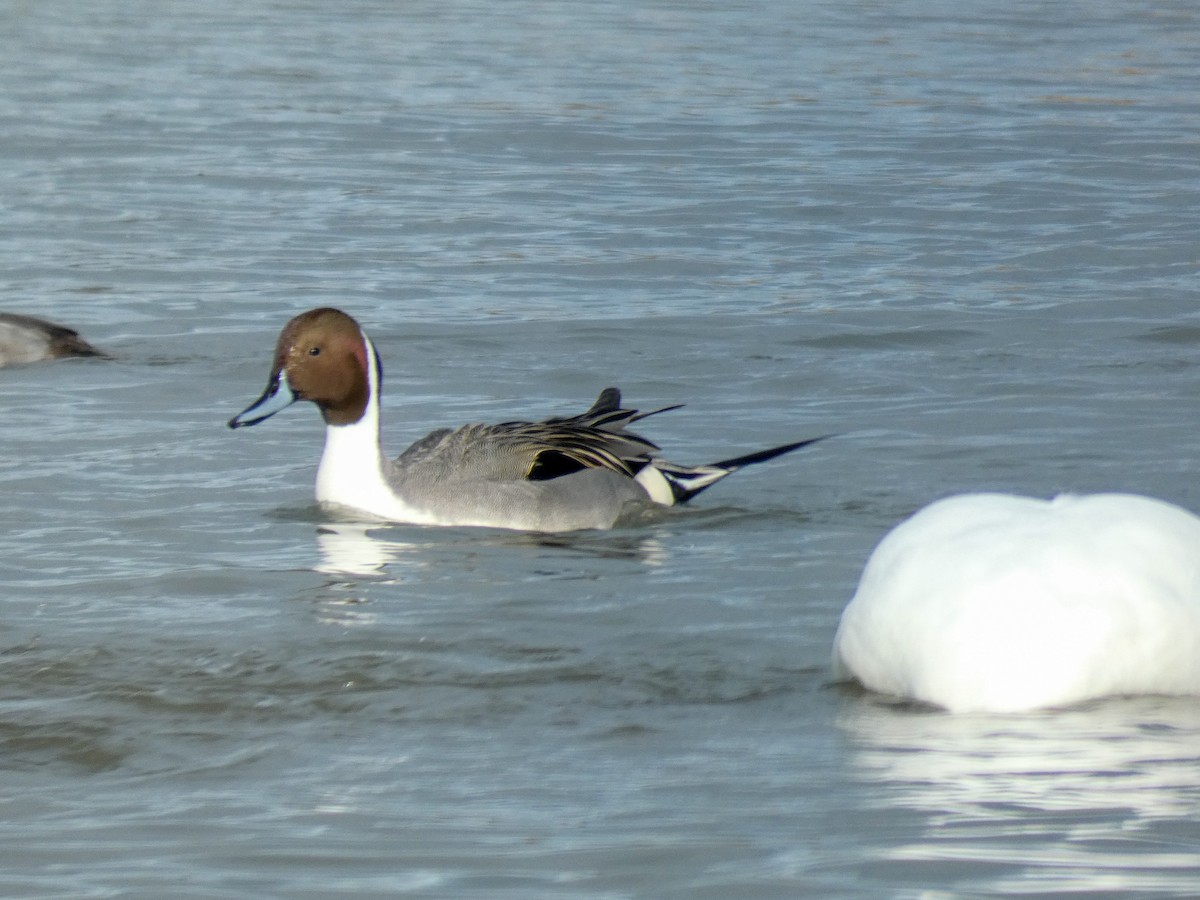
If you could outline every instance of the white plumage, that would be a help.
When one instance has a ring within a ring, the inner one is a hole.
[[[865,567],[856,594],[845,609],[834,642],[834,670],[840,677],[856,679],[871,690],[927,702],[955,711],[1015,711],[1066,705],[1097,697],[1140,694],[1200,694],[1200,518],[1167,502],[1131,495],[1062,496],[1049,500],[994,494],[972,494],[938,500],[895,528],[876,548]]]

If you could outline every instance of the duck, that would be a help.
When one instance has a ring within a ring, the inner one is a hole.
[[[833,643],[833,671],[838,680],[855,681],[870,691],[962,713],[1015,713],[1069,706],[1112,696],[1200,694],[1200,517],[1167,501],[1131,494],[1060,495],[1051,499],[989,493],[954,495],[928,505],[890,531],[869,556],[854,595],[843,610]]]
[[[37,317],[21,314],[0,312],[0,367],[73,357],[99,357],[108,358],[108,354],[94,347],[81,337],[75,330]]]
[[[632,424],[679,406],[669,406],[647,412],[622,408],[620,390],[608,386],[583,414],[533,421],[512,421],[437,429],[413,443],[395,459],[385,458],[380,445],[380,400],[383,375],[378,353],[371,339],[351,315],[329,306],[297,314],[280,331],[266,388],[260,398],[227,422],[231,429],[257,425],[299,400],[314,402],[325,422],[325,445],[317,471],[315,497],[321,506],[346,509],[388,522],[421,525],[490,527],[533,532],[554,532],[613,528],[626,512],[639,507],[680,505],[735,471],[811,445],[829,435],[798,441],[701,466],[682,466],[663,460],[655,443],[626,428]]]

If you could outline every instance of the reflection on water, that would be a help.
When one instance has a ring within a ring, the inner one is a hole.
[[[986,889],[1028,892],[1062,890],[1186,890],[1200,876],[1200,834],[1181,838],[1170,823],[1200,816],[1200,708],[1187,698],[1139,698],[1105,701],[1068,711],[1020,716],[958,716],[906,706],[857,701],[843,711],[838,722],[855,746],[851,761],[860,779],[883,788],[878,796],[885,805],[915,810],[927,815],[927,829],[884,853],[890,860],[951,864],[987,862],[1002,868]]]
[[[583,532],[551,534],[515,533],[504,534],[500,541],[509,546],[518,545],[568,552],[581,556],[605,560],[620,560],[629,561],[652,567],[662,566],[669,558],[669,551],[663,541],[655,535],[626,532]]]
[[[534,557],[537,577],[555,580],[595,580],[597,569],[617,560],[633,564],[638,568],[663,566],[669,558],[668,548],[660,534],[627,530],[557,534],[538,534],[469,528],[426,528],[347,520],[324,521],[316,531],[316,556],[312,569],[330,579],[318,592],[319,621],[338,626],[374,625],[378,618],[371,610],[371,591],[378,588],[438,579],[441,572],[456,583],[446,588],[453,593],[463,589],[464,582],[483,577],[493,587],[512,577],[512,552],[526,551]]]
[[[327,521],[317,531],[318,560],[314,570],[323,574],[364,578],[383,578],[387,584],[396,582],[395,563],[407,567],[423,568],[432,564],[435,554],[422,552],[444,546],[446,537],[453,541],[467,535],[465,543],[473,547],[495,545],[564,551],[588,557],[633,561],[648,566],[662,566],[668,558],[667,546],[654,534],[619,532],[588,532],[548,534],[496,531],[485,529],[458,529],[414,530],[394,526],[350,521]],[[421,540],[412,540],[414,534],[424,535]]]
[[[379,530],[379,525],[353,522],[326,522],[317,530],[319,560],[313,570],[328,575],[349,575],[363,577],[387,575],[387,565],[402,555],[415,549],[415,544],[370,534],[371,529]]]

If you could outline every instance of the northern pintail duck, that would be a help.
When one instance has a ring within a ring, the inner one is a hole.
[[[71,357],[108,356],[80,337],[76,331],[36,317],[11,313],[0,313],[0,367]]]
[[[834,671],[873,690],[965,712],[1010,712],[1068,705],[1098,697],[1147,694],[1200,695],[1200,518],[1172,504],[1142,496],[1117,494],[1060,497],[1050,500],[995,494],[968,494],[933,502],[889,533],[871,554],[854,597],[844,611],[834,641]]]
[[[704,466],[682,467],[659,458],[656,445],[625,427],[674,406],[643,413],[620,407],[620,392],[608,387],[585,413],[537,422],[518,421],[435,430],[413,444],[393,462],[380,449],[381,366],[371,340],[351,316],[333,308],[319,308],[289,320],[279,336],[267,388],[256,402],[228,422],[231,428],[258,424],[298,400],[314,401],[326,422],[326,441],[316,480],[316,498],[320,503],[346,507],[391,522],[438,525],[487,526],[541,532],[611,528],[628,504],[681,504],[737,469],[796,450],[821,438],[792,443]]]

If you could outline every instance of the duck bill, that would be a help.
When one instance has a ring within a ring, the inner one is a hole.
[[[262,396],[249,407],[228,421],[229,428],[234,429],[239,427],[256,425],[289,406],[299,399],[288,383],[286,375],[283,371],[274,374]]]

